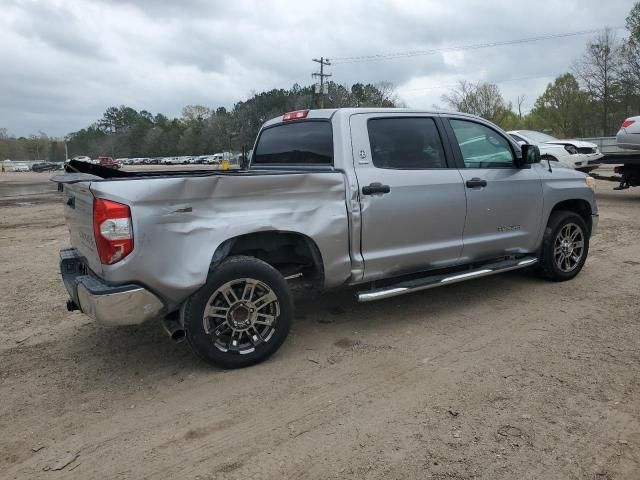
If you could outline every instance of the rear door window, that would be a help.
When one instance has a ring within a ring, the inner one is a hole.
[[[284,123],[276,126],[264,129],[260,135],[252,160],[252,164],[265,165],[333,165],[333,143],[331,122],[325,121],[302,121],[300,122]]]
[[[367,126],[373,163],[375,167],[391,169],[434,169],[447,167],[443,146],[434,120],[430,118],[395,117],[370,119]]]

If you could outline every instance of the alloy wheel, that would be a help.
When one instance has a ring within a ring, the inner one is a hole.
[[[250,278],[239,278],[226,283],[219,287],[211,296],[207,302],[203,317],[203,324],[205,332],[210,336],[215,346],[222,352],[236,352],[240,354],[247,354],[253,352],[257,346],[269,341],[274,333],[280,310],[278,299],[276,295],[268,285],[258,280]]]

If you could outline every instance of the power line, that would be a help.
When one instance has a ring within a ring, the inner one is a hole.
[[[594,29],[544,35],[519,39],[491,42],[482,43],[459,46],[437,48],[433,49],[370,55],[347,57],[337,57],[333,58],[333,65],[386,60],[410,57],[428,55],[445,52],[457,51],[472,50],[502,46],[528,43],[553,39],[563,38],[596,33],[601,32],[602,28]],[[611,30],[618,30],[623,29],[626,27],[610,27]]]

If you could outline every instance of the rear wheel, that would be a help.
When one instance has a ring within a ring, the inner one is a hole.
[[[205,286],[190,298],[185,305],[184,318],[186,337],[194,353],[209,363],[226,368],[238,368],[248,366],[263,361],[276,351],[287,337],[293,315],[292,298],[285,280],[281,274],[267,263],[252,257],[237,256],[229,258],[220,264],[210,275]]]
[[[557,211],[552,213],[546,229],[540,256],[540,270],[543,276],[554,281],[564,281],[572,279],[581,271],[587,258],[589,246],[589,232],[586,224],[582,217],[572,212],[566,211]]]

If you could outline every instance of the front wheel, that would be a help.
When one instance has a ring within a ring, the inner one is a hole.
[[[589,247],[589,232],[586,224],[582,217],[572,212],[566,211],[557,211],[552,213],[545,231],[540,257],[540,270],[543,276],[554,281],[564,281],[572,279],[581,271],[587,258]]]
[[[188,342],[195,354],[211,364],[225,368],[240,368],[258,363],[266,359],[278,349],[287,337],[293,315],[293,301],[286,281],[278,271],[268,264],[253,257],[238,256],[226,259],[210,274],[206,284],[186,302],[184,312],[184,325]]]

